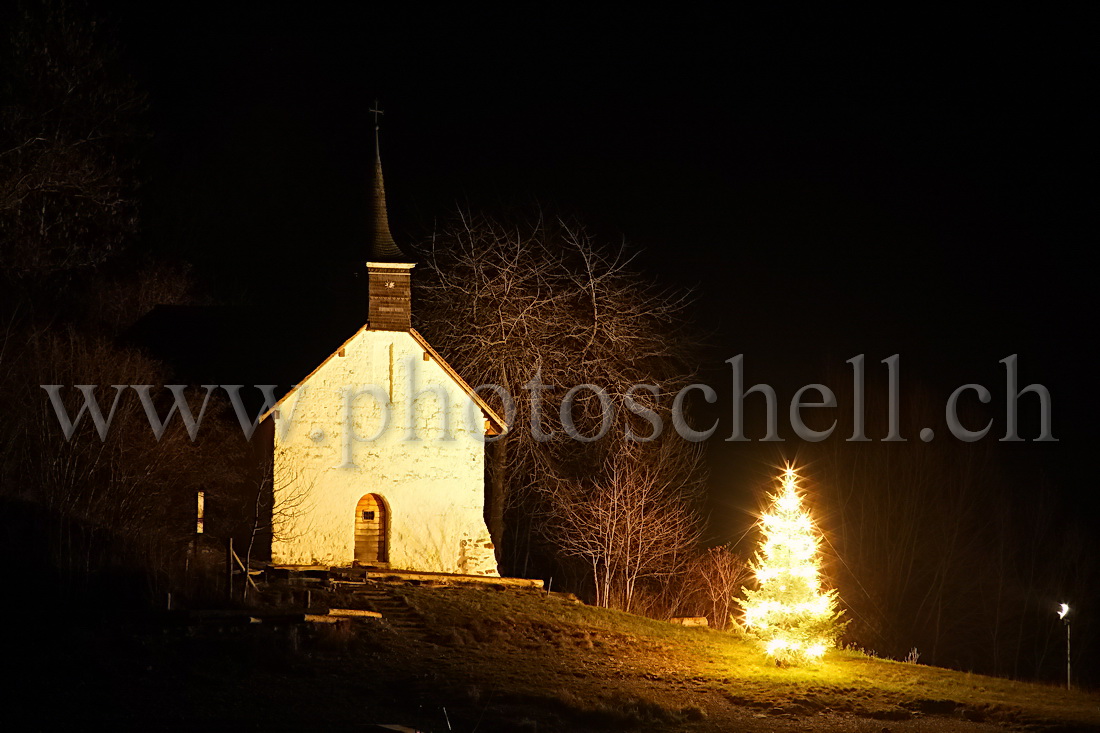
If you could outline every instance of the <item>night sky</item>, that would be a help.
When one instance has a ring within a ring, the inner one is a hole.
[[[369,108],[376,97],[384,108],[382,148],[392,227],[399,242],[420,238],[459,204],[492,211],[527,210],[535,203],[578,217],[609,242],[621,236],[642,249],[639,268],[697,291],[697,320],[715,345],[703,374],[712,381],[729,379],[724,359],[745,353],[748,385],[764,380],[778,388],[781,407],[801,384],[823,381],[827,366],[846,374],[844,360],[863,352],[871,370],[893,353],[901,354],[903,384],[917,379],[943,398],[963,382],[983,382],[995,396],[990,415],[999,420],[1003,410],[1003,357],[1019,353],[1022,386],[1039,381],[1052,391],[1055,444],[1005,447],[1030,469],[1096,510],[1095,489],[1079,480],[1093,453],[1086,444],[1094,400],[1090,363],[1093,231],[1085,226],[1095,198],[1095,56],[1087,22],[1015,9],[932,17],[895,11],[877,17],[792,14],[737,18],[678,12],[615,14],[421,8],[401,13],[358,5],[290,6],[139,8],[117,13],[128,66],[149,94],[151,138],[146,157],[145,233],[150,248],[194,263],[200,286],[224,301],[311,306],[365,257],[372,135]],[[720,484],[734,468],[728,448],[717,439],[712,464]],[[1024,436],[1038,432],[1037,409],[1027,396],[1021,403]]]

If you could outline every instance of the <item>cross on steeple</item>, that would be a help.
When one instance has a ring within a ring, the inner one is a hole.
[[[380,109],[377,98],[376,98],[373,105],[368,111],[373,115],[376,147],[377,150],[379,139],[378,141],[380,126],[378,117],[384,114],[384,110]]]

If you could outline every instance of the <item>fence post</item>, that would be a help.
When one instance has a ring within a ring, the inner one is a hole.
[[[233,541],[231,536],[227,541],[227,548],[225,565],[226,581],[226,599],[231,602],[233,599],[233,560],[234,556]]]

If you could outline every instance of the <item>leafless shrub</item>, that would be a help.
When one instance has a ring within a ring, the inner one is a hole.
[[[692,508],[693,488],[690,481],[698,454],[686,453],[662,443],[647,450],[641,447],[626,448],[609,457],[604,471],[590,481],[563,481],[551,495],[552,519],[547,528],[563,554],[581,558],[590,565],[594,579],[597,605],[632,610],[635,605],[635,593],[640,581],[651,579],[666,580],[681,571],[699,539],[699,520]]]
[[[685,569],[679,588],[681,603],[679,615],[706,615],[710,627],[722,630],[730,628],[736,603],[735,599],[742,586],[747,582],[750,572],[743,558],[728,545],[722,545],[698,552],[693,556]]]

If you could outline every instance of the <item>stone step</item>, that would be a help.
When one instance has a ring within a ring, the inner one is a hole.
[[[427,627],[422,617],[401,598],[393,594],[389,589],[375,585],[368,586],[352,590],[352,595],[365,602],[374,610],[380,613],[384,621],[393,629],[414,638],[421,640],[426,640],[428,632]]]

